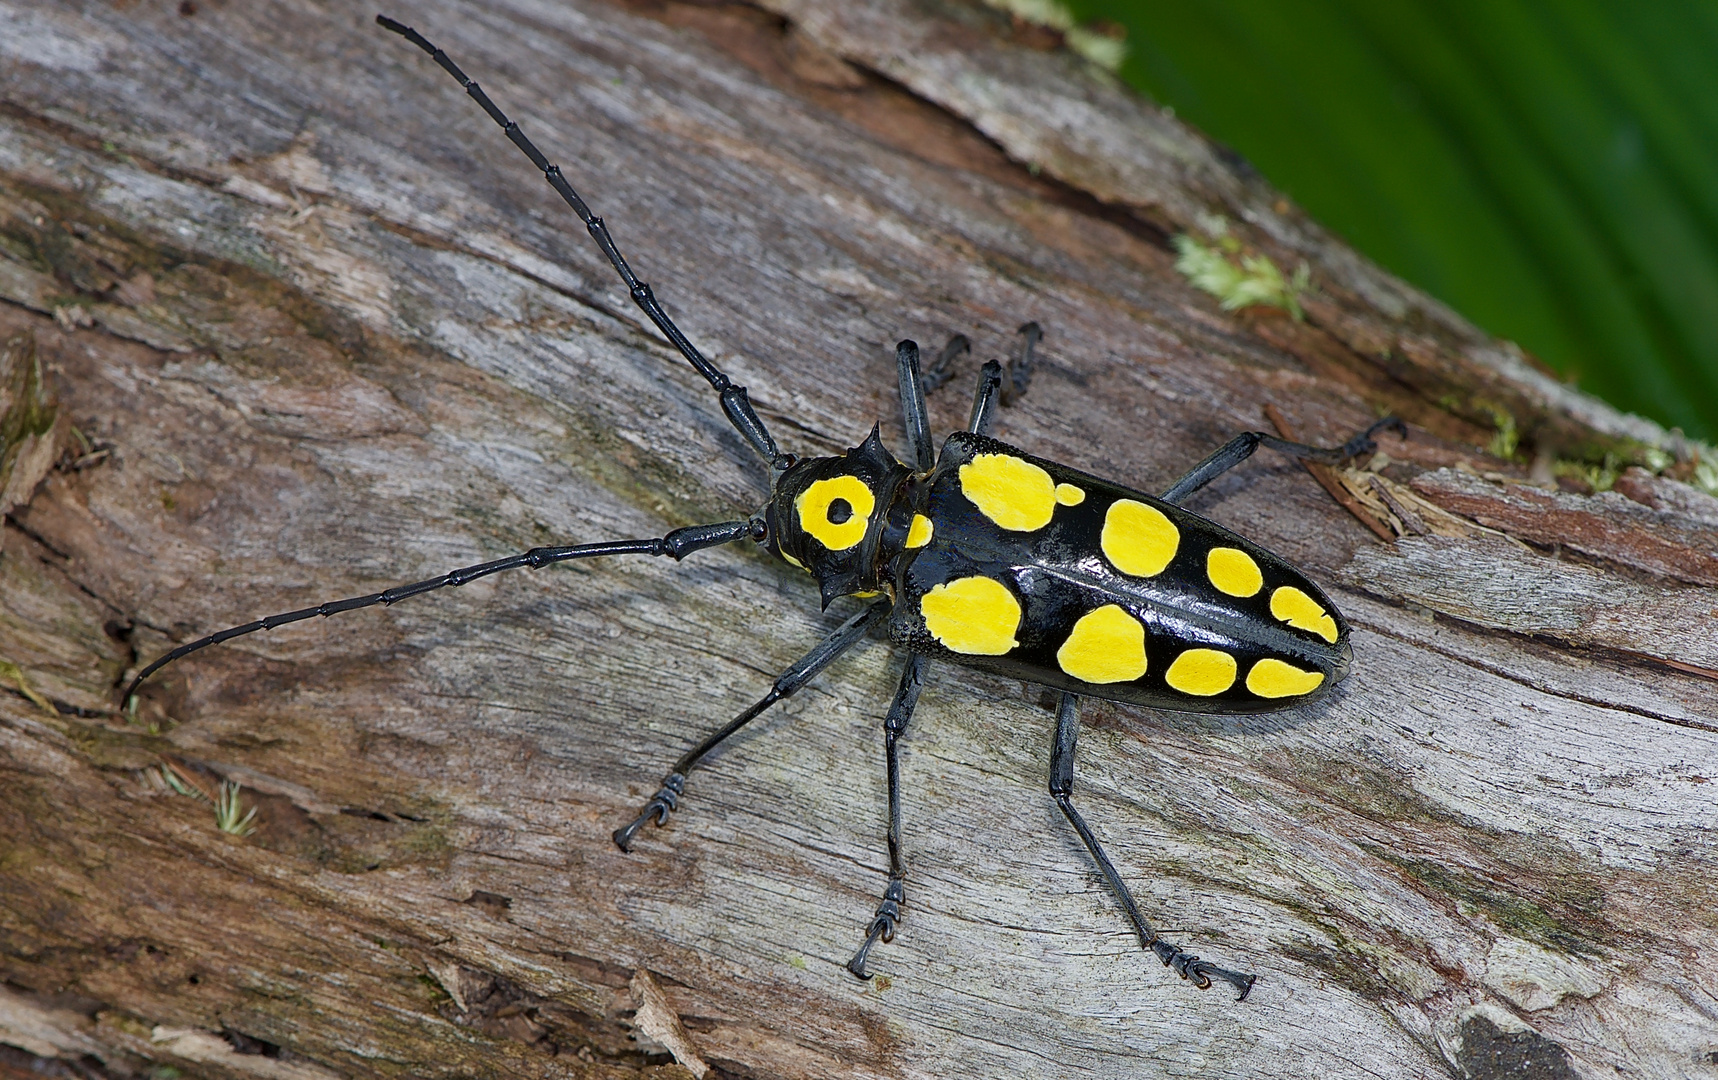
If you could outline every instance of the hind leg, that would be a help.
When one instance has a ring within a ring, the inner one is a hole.
[[[1262,445],[1300,460],[1334,465],[1377,449],[1373,435],[1386,428],[1396,430],[1402,437],[1407,438],[1406,424],[1393,416],[1374,423],[1339,447],[1325,448],[1289,441],[1261,432],[1245,432],[1225,444],[1176,481],[1161,497],[1166,502],[1177,504],[1222,474],[1248,458]]]

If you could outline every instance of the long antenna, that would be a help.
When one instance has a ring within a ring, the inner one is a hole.
[[[628,288],[632,300],[718,393],[723,411],[739,433],[778,473],[793,464],[792,456],[781,453],[750,402],[745,388],[734,383],[687,339],[657,301],[649,284],[638,279],[617,247],[601,217],[594,216],[555,163],[551,164],[542,152],[523,134],[518,125],[502,112],[476,82],[470,79],[445,53],[412,28],[379,13],[376,23],[419,47],[456,80],[544,175],[546,180],[578,216]]]
[[[680,527],[659,538],[609,541],[558,547],[540,547],[508,557],[457,569],[433,578],[390,588],[382,592],[328,602],[309,608],[269,615],[242,625],[231,627],[179,646],[150,663],[132,679],[120,701],[126,708],[142,682],[157,670],[186,655],[233,638],[320,616],[324,617],[376,605],[388,606],[405,599],[446,587],[456,587],[499,572],[528,567],[538,568],[570,560],[632,554],[670,557],[677,561],[696,551],[746,539],[762,540],[762,521],[749,519],[740,521]]]

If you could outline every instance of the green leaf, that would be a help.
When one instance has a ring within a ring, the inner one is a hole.
[[[1075,20],[1110,19],[1125,26],[1130,49],[1119,74],[1247,158],[1316,217],[1378,262],[1439,297],[1491,332],[1513,340],[1612,403],[1712,442],[1718,435],[1718,62],[1718,6],[1685,0],[1639,5],[1579,0],[1500,5],[1479,0],[1404,0],[1387,5],[1348,0],[1264,2],[1071,0]]]

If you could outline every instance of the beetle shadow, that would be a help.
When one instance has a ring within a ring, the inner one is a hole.
[[[1266,736],[1283,734],[1325,717],[1339,708],[1347,696],[1347,687],[1340,683],[1316,702],[1266,712],[1245,714],[1223,713],[1203,713],[1156,709],[1092,698],[1082,698],[1082,725],[1095,730],[1113,730],[1138,738],[1149,738],[1149,729],[1156,727],[1182,737],[1219,736]],[[1051,712],[1055,706],[1055,692],[1046,691]]]

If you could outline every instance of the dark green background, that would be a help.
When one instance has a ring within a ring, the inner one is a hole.
[[[1566,0],[1530,4],[1468,0],[1232,0],[1076,0],[1075,17],[1124,25],[1130,53],[1119,74],[1212,136],[1236,149],[1315,217],[1384,266],[1436,295],[1488,330],[1517,342],[1595,394],[1705,440],[1718,439],[1718,4],[1673,0],[1605,4]]]

